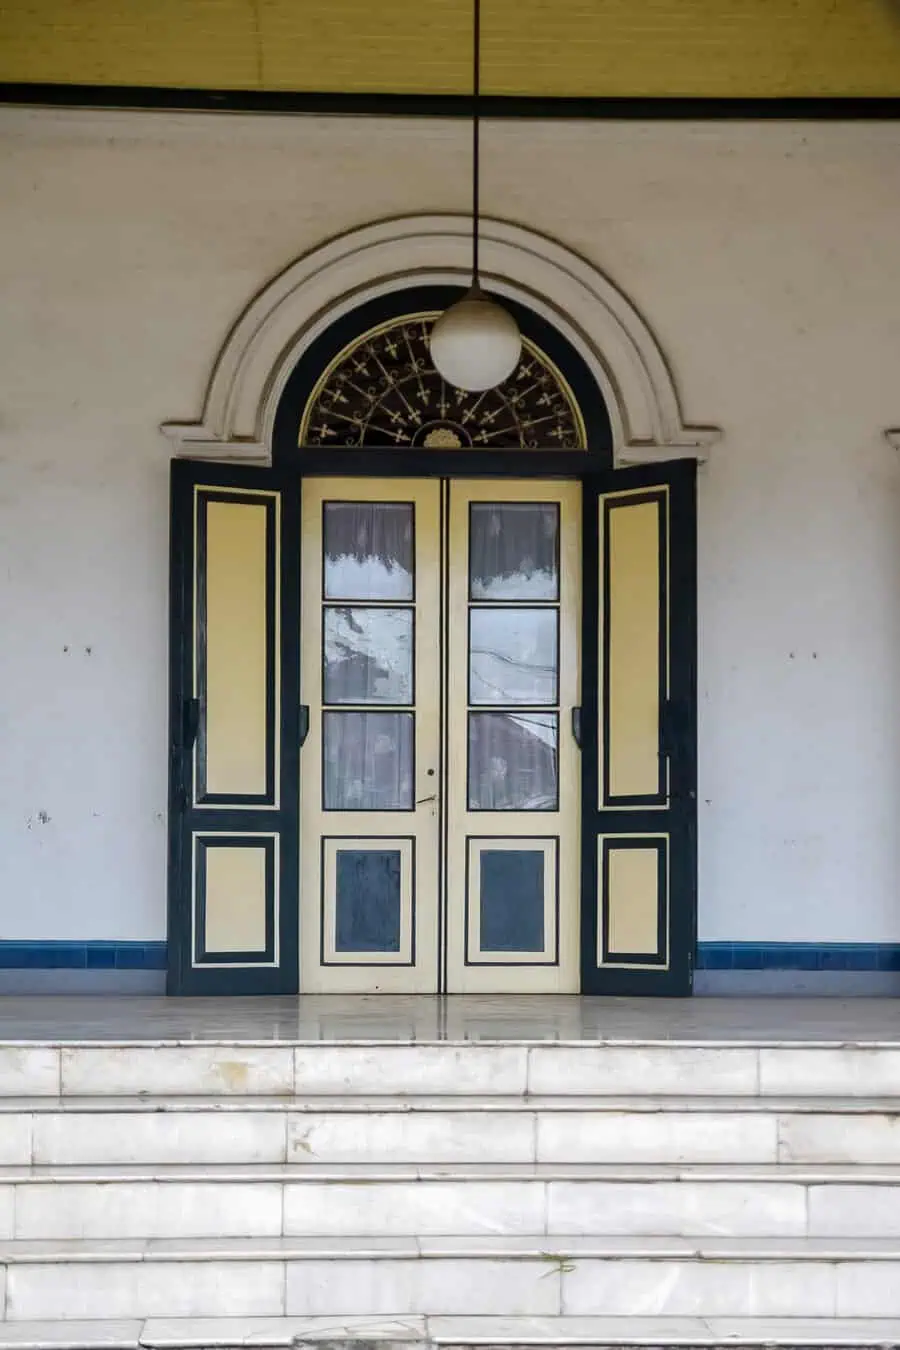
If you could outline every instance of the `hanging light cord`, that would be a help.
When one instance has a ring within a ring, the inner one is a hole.
[[[476,289],[479,285],[479,225],[480,191],[479,185],[480,169],[480,18],[481,0],[474,0],[473,19],[473,215],[473,234],[472,239],[473,251],[472,286]]]

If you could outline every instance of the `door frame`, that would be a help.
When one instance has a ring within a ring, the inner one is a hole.
[[[667,757],[672,784],[670,822],[678,869],[669,878],[680,901],[672,913],[671,942],[676,958],[665,970],[598,970],[589,955],[596,950],[598,895],[598,772],[596,754],[582,754],[581,993],[624,995],[685,995],[691,992],[697,929],[697,715],[696,692],[697,628],[695,461],[689,460],[642,468],[602,469],[588,452],[488,452],[477,455],[477,473],[462,465],[457,452],[418,454],[412,474],[409,454],[386,451],[344,452],[312,449],[288,468],[228,466],[201,461],[173,461],[170,640],[170,825],[168,911],[169,993],[293,992],[300,977],[287,971],[272,985],[252,971],[210,972],[200,988],[191,973],[185,903],[186,867],[184,823],[185,700],[190,686],[188,564],[185,550],[191,533],[179,484],[203,480],[239,488],[251,479],[283,494],[285,539],[295,523],[298,541],[303,477],[503,478],[580,481],[582,488],[582,741],[597,744],[596,686],[599,657],[597,614],[600,568],[597,531],[590,527],[604,494],[664,483],[671,489],[672,523],[679,546],[670,553],[672,593],[680,598],[672,611],[670,658],[677,677],[660,721],[660,755]],[[287,545],[281,561],[285,581],[282,635],[286,688],[292,687],[299,673],[299,549]],[[299,712],[302,693],[282,707],[284,799],[299,818]],[[647,832],[660,826],[659,818],[635,819],[627,828]],[[299,822],[297,818],[296,858],[289,870],[296,878],[296,898],[299,903]],[[572,472],[568,463],[577,454],[580,472]]]

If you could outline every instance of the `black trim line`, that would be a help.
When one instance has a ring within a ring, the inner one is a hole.
[[[120,110],[186,111],[321,116],[341,116],[471,118],[472,95],[314,92],[207,89],[125,85],[100,85],[35,82],[0,82],[0,104]],[[900,96],[689,97],[681,96],[576,97],[517,95],[481,95],[480,117],[490,119],[593,120],[806,120],[827,121],[894,120],[900,118]]]

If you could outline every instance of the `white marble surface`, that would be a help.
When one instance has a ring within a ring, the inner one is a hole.
[[[203,1319],[150,1319],[143,1323],[120,1323],[124,1334],[137,1327],[143,1345],[155,1350],[172,1350],[241,1345],[288,1346],[298,1338],[313,1340],[339,1334],[401,1340],[424,1336],[437,1345],[617,1345],[705,1345],[726,1344],[851,1345],[897,1345],[900,1331],[897,1321],[869,1319],[776,1319],[661,1317],[492,1317],[440,1316],[381,1319],[346,1317],[338,1319],[290,1318]],[[48,1345],[65,1334],[58,1324],[45,1324]],[[93,1324],[85,1324],[81,1344],[94,1345]],[[17,1336],[29,1334],[24,1328],[11,1328],[10,1344],[20,1344]]]
[[[891,1041],[893,1008],[848,1013],[855,1034],[833,1044],[835,1009],[800,1010],[796,1045],[768,1045],[773,1008],[726,1010],[714,1036],[709,1010],[602,1000],[300,1000],[242,1006],[202,1000],[186,1044],[165,1037],[190,1024],[191,1009],[144,1000],[149,1018],[135,1045],[115,1044],[107,1013],[64,1005],[75,1028],[96,1019],[96,1044],[0,1045],[0,1305],[10,1326],[46,1319],[123,1321],[126,1341],[138,1319],[159,1318],[160,1347],[177,1320],[234,1318],[229,1337],[255,1324],[238,1343],[283,1345],[286,1325],[309,1327],[302,1319],[430,1317],[446,1343],[485,1344],[485,1317],[531,1329],[535,1343],[589,1343],[610,1319],[656,1318],[685,1332],[699,1319],[900,1316],[900,1035]],[[216,1335],[202,1327],[185,1344],[208,1350]],[[3,1016],[46,1017],[16,1000]]]
[[[212,1109],[204,1111],[163,1111],[74,1113],[70,1112],[36,1113],[30,1122],[33,1133],[33,1162],[41,1164],[58,1164],[168,1162],[275,1162],[284,1160],[286,1147],[286,1119],[284,1113],[222,1112]]]
[[[236,1183],[218,1180],[213,1183],[98,1182],[92,1183],[21,1185],[16,1188],[14,1237],[21,1239],[145,1238],[223,1236],[274,1236],[281,1235],[283,1186],[275,1182]]]
[[[470,1182],[433,1182],[423,1181],[375,1185],[329,1183],[286,1185],[284,1193],[284,1230],[286,1234],[402,1234],[539,1233],[545,1231],[547,1201],[543,1182],[478,1181]]]
[[[712,1048],[675,1045],[641,1045],[599,1046],[586,1044],[577,1046],[535,1046],[530,1050],[528,1062],[528,1089],[535,1094],[627,1095],[646,1092],[650,1086],[656,1095],[690,1094],[714,1096],[754,1095],[758,1090],[758,1049],[726,1046]]]
[[[297,1095],[340,1094],[378,1095],[388,1090],[399,1095],[441,1093],[485,1095],[520,1095],[526,1091],[528,1070],[528,1046],[464,1044],[408,1045],[386,1044],[373,1047],[331,1044],[299,1047],[294,1050],[295,1091]]]
[[[576,1235],[601,1232],[612,1235],[668,1235],[803,1236],[806,1232],[806,1188],[797,1184],[699,1182],[685,1181],[647,1183],[559,1182],[548,1185],[547,1231],[551,1234]]]
[[[900,1104],[900,1048],[876,1043],[833,1046],[813,1041],[781,1048],[745,1041],[709,1044],[668,1041],[486,1042],[473,1038],[458,1041],[341,1043],[331,1040],[308,1043],[223,1041],[56,1044],[43,1046],[0,1045],[0,1101],[18,1097],[48,1099],[183,1096],[314,1102],[320,1098],[370,1098],[389,1094],[410,1100],[431,1096],[508,1100],[528,1098],[591,1098],[646,1097],[763,1102],[789,1096],[806,1099],[887,1097]]]
[[[778,1119],[773,1115],[727,1112],[683,1112],[662,1110],[642,1113],[607,1113],[587,1111],[542,1112],[537,1119],[537,1160],[549,1162],[731,1162],[775,1162],[778,1154]]]
[[[813,1185],[808,1188],[808,1232],[810,1236],[863,1236],[900,1237],[900,1184],[893,1186],[847,1184],[836,1186]]]
[[[819,1113],[812,1114],[790,1113],[778,1117],[778,1159],[783,1162],[809,1163],[814,1162],[900,1164],[900,1114],[876,1111],[869,1114]]]
[[[338,1309],[345,1313],[394,1314],[398,1312],[498,1314],[513,1308],[523,1314],[542,1314],[559,1312],[559,1272],[541,1259],[507,1261],[481,1258],[476,1260],[462,1258],[391,1260],[354,1264],[351,1271],[340,1260],[292,1262],[287,1267],[286,1308],[288,1315],[328,1316]]]
[[[897,1342],[900,1330],[897,1322],[884,1319],[864,1318],[856,1319],[813,1317],[785,1319],[765,1318],[752,1319],[728,1318],[706,1318],[707,1336],[727,1343],[766,1344],[784,1343],[793,1345],[814,1344],[889,1344]]]
[[[482,1160],[524,1162],[534,1160],[534,1115],[528,1109],[496,1115],[489,1110],[456,1111],[436,1109],[424,1111],[299,1114],[288,1117],[287,1153],[288,1161],[333,1162],[372,1161],[385,1160],[426,1163]]]
[[[710,1317],[741,1316],[789,1317],[834,1315],[836,1302],[835,1266],[827,1263],[768,1261],[764,1263],[678,1260],[584,1260],[576,1261],[574,1270],[563,1279],[562,1312],[568,1314],[636,1315],[641,1316],[678,1315]]]
[[[0,1346],[15,1347],[15,1350],[43,1350],[46,1346],[56,1350],[83,1350],[87,1347],[98,1350],[137,1350],[145,1323],[139,1319],[80,1321],[68,1319],[64,1321],[50,1321],[38,1320],[25,1323],[19,1322],[0,1321]]]
[[[0,1096],[12,1096],[21,1094],[54,1096],[60,1093],[60,1067],[58,1051],[47,1047],[4,1045],[0,1044]]]
[[[0,996],[0,1041],[240,1041],[261,1043],[338,1041],[389,1042],[460,1040],[539,1041],[625,1041],[778,1044],[789,1042],[900,1044],[900,1004],[894,999],[701,998],[680,1000],[615,999],[572,996],[315,996],[227,999],[179,999],[159,997],[54,997]]]
[[[0,1165],[26,1164],[31,1162],[32,1150],[32,1116],[28,1111],[4,1113],[0,1116]]]
[[[380,1317],[366,1316],[255,1318],[227,1319],[149,1319],[142,1325],[141,1344],[154,1350],[210,1350],[214,1347],[253,1346],[289,1346],[299,1339],[314,1341],[345,1337],[381,1340],[407,1345],[426,1340],[427,1322],[425,1316]]]
[[[624,1317],[590,1316],[485,1319],[461,1317],[436,1317],[427,1319],[427,1330],[437,1344],[486,1343],[490,1337],[517,1344],[652,1345],[685,1344],[689,1345],[746,1344],[758,1345],[787,1344],[897,1344],[900,1327],[896,1321],[811,1318],[807,1319],[659,1317],[631,1315]]]
[[[313,1342],[344,1335],[407,1344],[424,1339],[441,1346],[540,1346],[552,1350],[561,1345],[599,1346],[604,1345],[800,1345],[895,1346],[900,1340],[900,1322],[888,1319],[806,1318],[744,1318],[552,1316],[529,1317],[413,1316],[384,1318],[361,1317],[319,1318],[295,1317],[153,1318],[143,1320],[0,1323],[0,1345],[25,1350],[136,1350],[139,1344],[151,1350],[216,1350],[234,1346],[289,1347],[300,1340]]]
[[[734,1182],[726,1177],[715,1180],[642,1181],[584,1180],[525,1184],[474,1182],[362,1185],[289,1185],[285,1191],[285,1233],[400,1233],[433,1234],[518,1233],[640,1235],[727,1236],[900,1236],[900,1176],[866,1186],[846,1184],[846,1175],[830,1186],[776,1180]]]
[[[82,1318],[336,1315],[394,1316],[398,1313],[521,1315],[685,1316],[724,1317],[900,1316],[900,1246],[824,1243],[723,1241],[693,1245],[677,1239],[644,1239],[638,1242],[587,1239],[542,1247],[535,1239],[422,1239],[418,1242],[370,1239],[352,1252],[347,1242],[301,1244],[298,1240],[250,1244],[219,1242],[127,1244],[93,1246],[91,1260],[55,1259],[33,1243],[26,1259],[12,1259],[7,1267],[7,1318]]]
[[[218,1315],[233,1316],[278,1315],[284,1311],[284,1267],[282,1262],[181,1261],[170,1262],[140,1260],[132,1262],[73,1264],[61,1262],[37,1263],[10,1266],[7,1271],[6,1318],[11,1321],[42,1318],[85,1319],[167,1316],[184,1317]]]
[[[0,1238],[73,1240],[87,1238],[317,1237],[370,1236],[469,1237],[484,1235],[627,1236],[900,1237],[900,1169],[887,1169],[864,1182],[847,1166],[826,1177],[821,1169],[716,1169],[660,1167],[587,1170],[559,1166],[567,1177],[555,1177],[548,1165],[407,1166],[383,1164],[372,1167],[273,1164],[260,1167],[132,1167],[3,1169],[0,1173]]]
[[[793,1163],[900,1164],[900,1104],[858,1103],[855,1111],[825,1112],[823,1103],[814,1111],[761,1110],[758,1098],[752,1111],[723,1101],[718,1109],[684,1110],[683,1104],[635,1099],[629,1108],[555,1103],[539,1104],[529,1099],[512,1106],[487,1098],[463,1110],[460,1102],[424,1100],[395,1109],[398,1102],[360,1103],[354,1107],[282,1101],[275,1110],[246,1110],[224,1097],[220,1103],[198,1099],[190,1107],[144,1101],[131,1110],[113,1110],[99,1098],[95,1107],[7,1110],[0,1112],[0,1165],[37,1163],[44,1165],[208,1163],[397,1163],[443,1165],[468,1163],[625,1164],[734,1164]]]
[[[0,1239],[15,1238],[15,1206],[16,1188],[9,1184],[0,1184]]]
[[[844,1317],[891,1317],[900,1318],[900,1258],[894,1261],[878,1261],[864,1260],[843,1262],[835,1266],[836,1278],[836,1315]]]
[[[293,1052],[288,1046],[249,1046],[230,1045],[101,1046],[64,1046],[60,1051],[61,1092],[66,1095],[135,1094],[292,1095],[294,1088]]]
[[[830,1096],[898,1096],[900,1092],[900,1050],[881,1046],[848,1045],[838,1048],[807,1046],[802,1048],[772,1047],[758,1049],[760,1090],[763,1095],[780,1095],[799,1092]]]

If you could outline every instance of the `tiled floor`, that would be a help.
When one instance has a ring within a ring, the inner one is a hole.
[[[456,997],[330,996],[230,999],[168,999],[160,997],[34,997],[0,996],[0,1041],[227,1041],[254,1042],[502,1040],[620,1041],[900,1043],[900,999],[743,999],[645,1000],[568,997]]]

